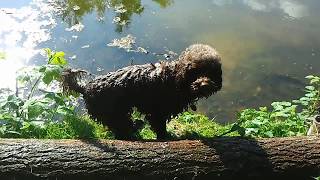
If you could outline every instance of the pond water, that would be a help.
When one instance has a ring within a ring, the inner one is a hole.
[[[320,0],[203,0],[199,1],[191,0],[70,0],[0,0],[0,56],[5,56],[6,60],[0,60],[0,88],[14,87],[14,79],[15,73],[21,66],[45,63],[45,58],[40,55],[41,49],[46,47],[59,51],[65,51],[72,67],[85,69],[95,74],[102,74],[131,64],[140,64],[157,61],[163,59],[175,59],[174,52],[178,54],[189,45],[195,43],[205,43],[213,46],[219,51],[222,57],[223,69],[223,89],[215,95],[198,103],[198,110],[221,122],[234,121],[236,112],[244,108],[257,107],[269,104],[273,101],[287,100],[293,98],[297,98],[303,94],[303,88],[306,84],[304,77],[310,74],[319,74],[320,68],[320,10]],[[135,44],[126,44],[130,49],[125,49],[111,46],[114,39],[120,39],[127,36]],[[146,54],[145,50],[151,53]]]

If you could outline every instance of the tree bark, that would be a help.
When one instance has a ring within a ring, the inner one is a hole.
[[[67,140],[2,139],[0,139],[0,180],[13,179],[90,179],[94,180],[101,179],[258,179],[288,179],[309,179],[320,174],[320,137],[304,137],[261,139],[249,139],[234,137],[225,137],[203,140],[187,140],[164,142],[154,142],[105,140],[97,141]]]

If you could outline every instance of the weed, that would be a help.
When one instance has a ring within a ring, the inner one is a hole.
[[[314,115],[319,112],[320,92],[320,77],[316,76],[307,76],[310,85],[306,86],[305,90],[306,94],[298,100],[294,100],[291,102],[272,102],[270,110],[266,107],[260,107],[259,110],[251,109],[246,109],[242,111],[238,114],[238,121],[234,124],[233,129],[243,136],[260,137],[277,137],[298,136],[305,135],[310,125],[309,119]]]

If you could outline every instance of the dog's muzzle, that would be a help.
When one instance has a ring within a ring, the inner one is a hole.
[[[191,90],[194,95],[198,97],[208,97],[214,93],[216,88],[215,85],[215,84],[210,78],[206,77],[201,77],[197,79],[191,84]]]

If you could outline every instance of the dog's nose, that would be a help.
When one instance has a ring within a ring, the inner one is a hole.
[[[202,81],[200,85],[201,86],[206,86],[210,84],[206,81]]]

